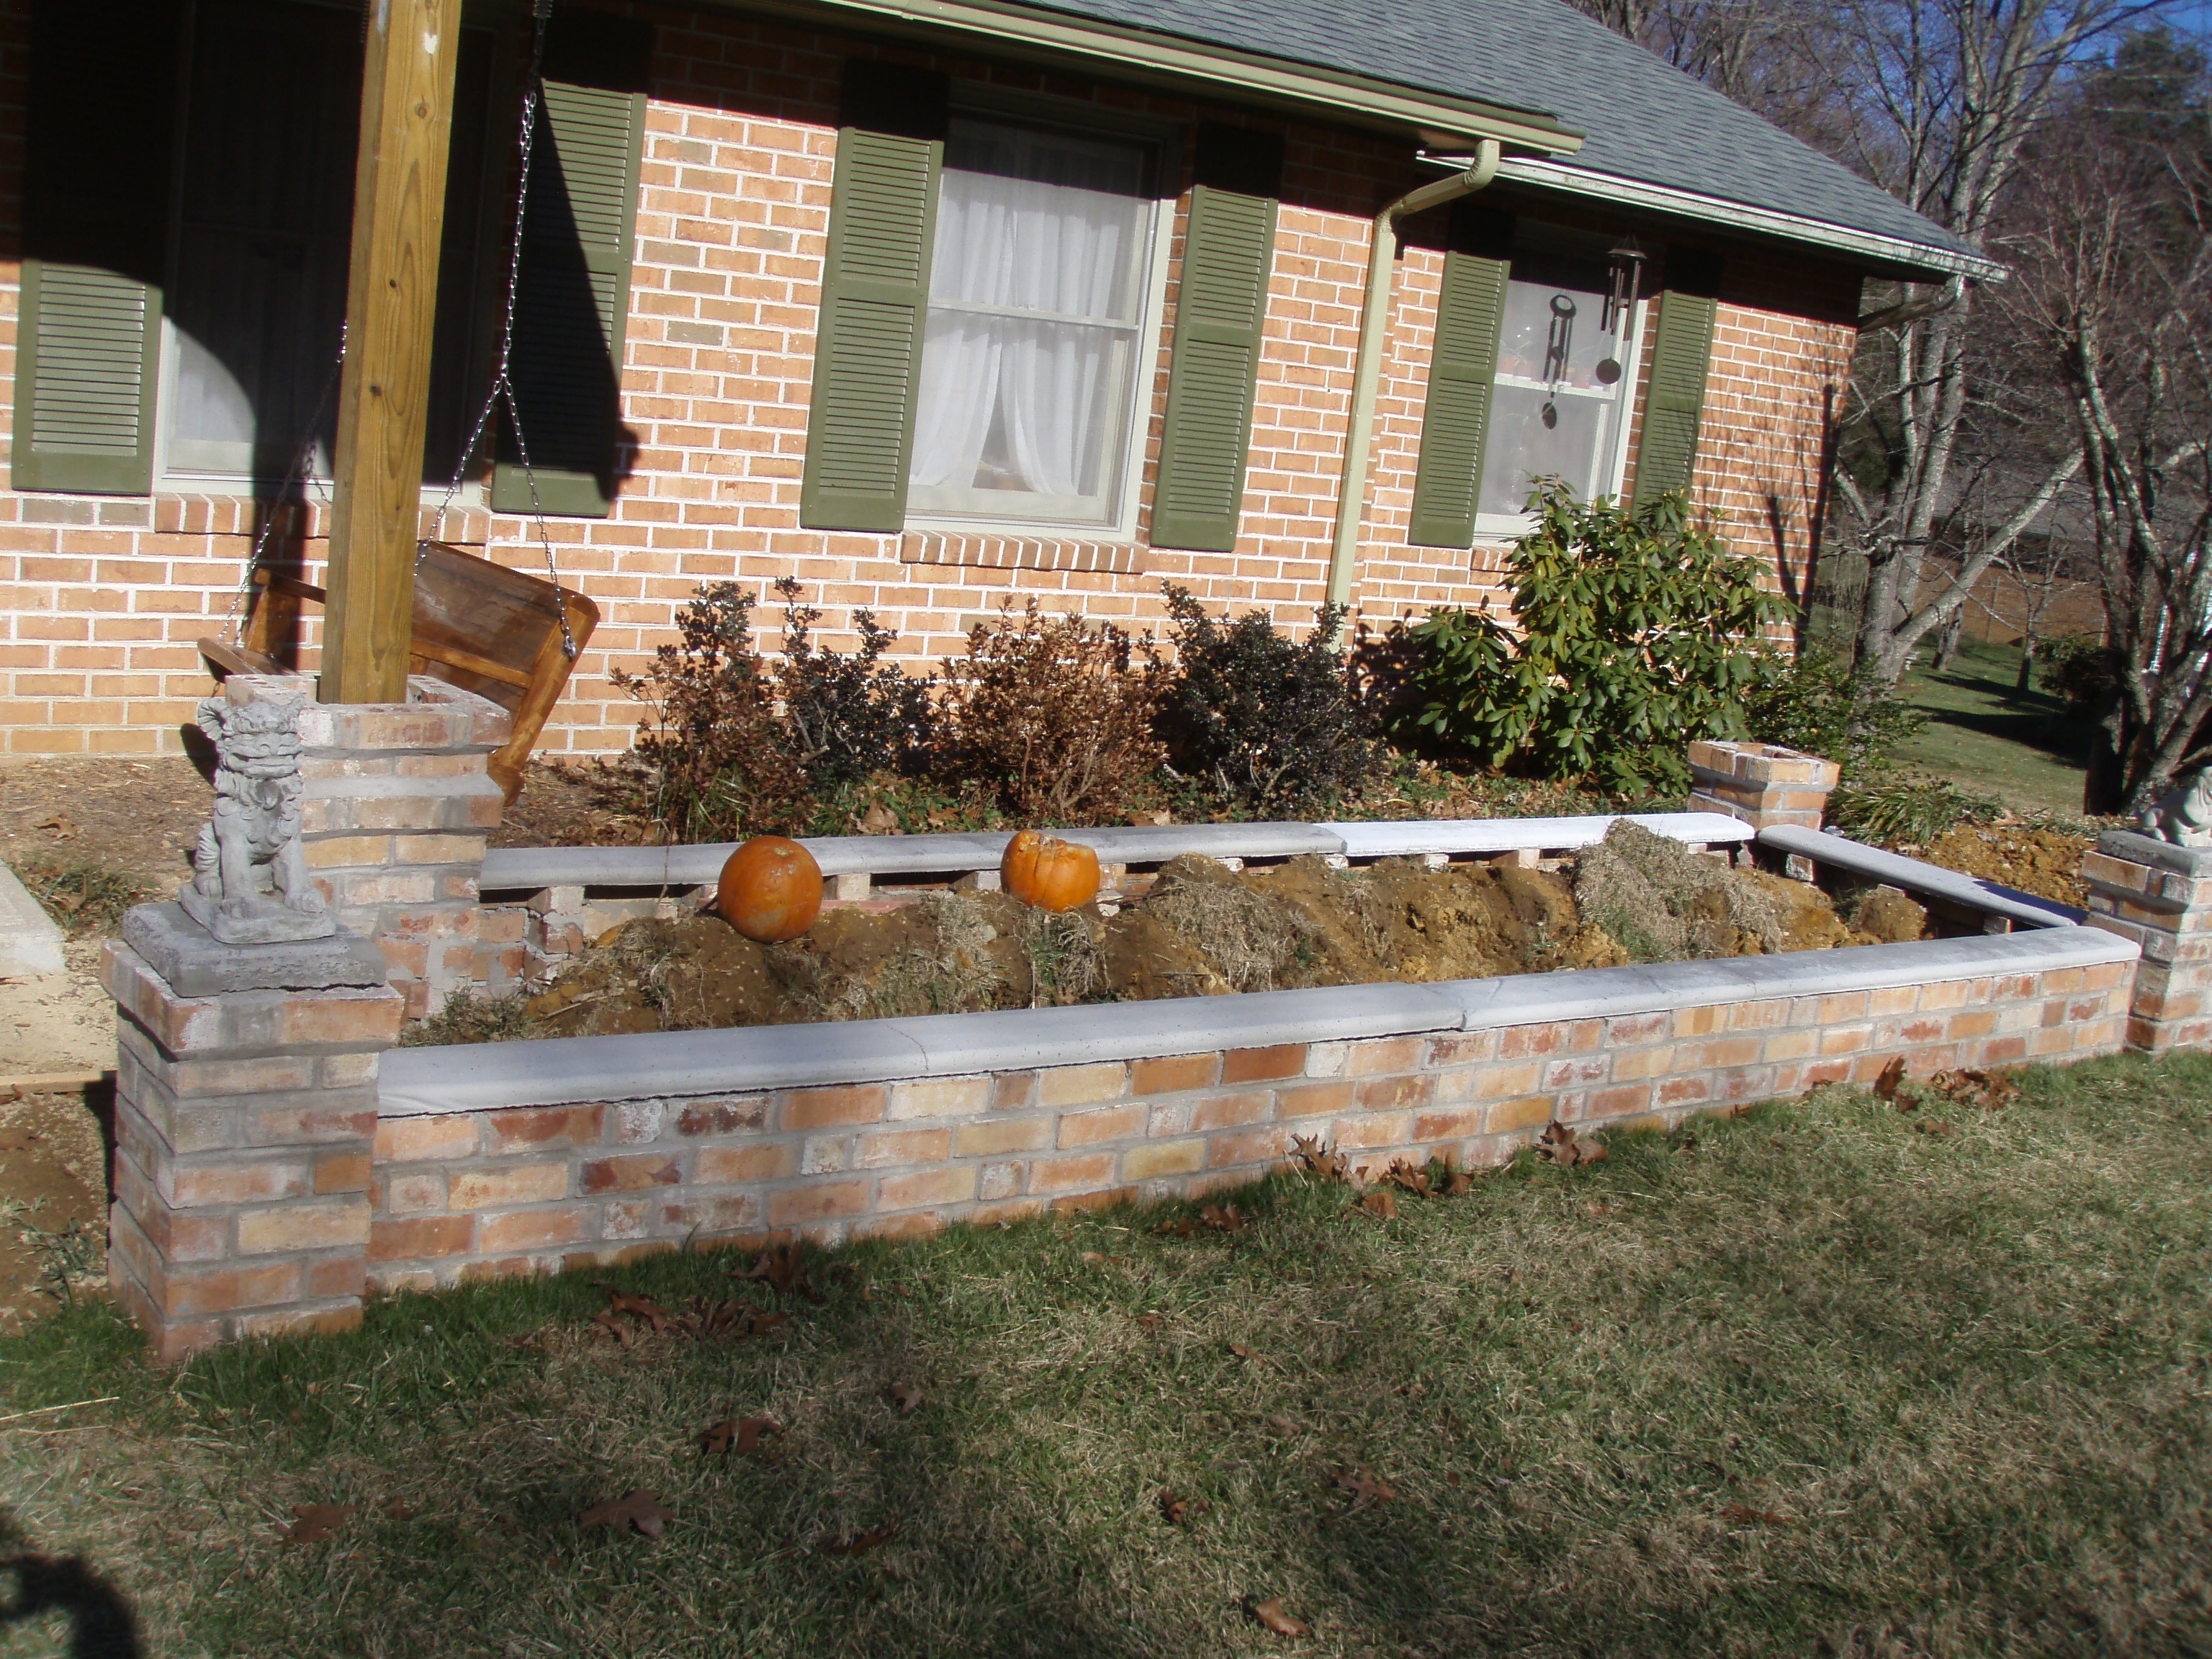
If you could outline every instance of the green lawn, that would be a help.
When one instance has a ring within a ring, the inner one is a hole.
[[[1899,687],[1905,698],[1930,716],[1923,731],[1899,750],[1899,763],[1955,781],[1968,793],[1992,798],[2016,810],[2079,814],[2091,734],[2088,726],[2064,719],[2062,703],[2038,688],[2018,698],[2013,695],[2021,654],[2016,647],[1965,642],[1948,669],[1939,675],[1924,668],[1908,674]]]
[[[1573,1172],[1522,1165],[1454,1198],[1401,1196],[1395,1221],[1347,1212],[1348,1189],[1285,1176],[1243,1198],[1248,1227],[1164,1237],[1129,1210],[851,1250],[813,1264],[825,1299],[781,1298],[786,1323],[750,1338],[643,1334],[627,1349],[589,1320],[606,1300],[586,1275],[382,1302],[356,1337],[228,1350],[165,1376],[141,1366],[112,1312],[88,1309],[0,1345],[1,1413],[114,1394],[119,1401],[0,1425],[7,1525],[47,1607],[0,1630],[0,1656],[126,1652],[67,1643],[70,1607],[139,1623],[149,1655],[1243,1655],[2199,1654],[2211,1648],[2212,1061],[2185,1057],[2030,1072],[2010,1106],[1898,1108],[1844,1091],[1617,1145],[1611,1160]],[[695,1296],[780,1300],[708,1252],[603,1275],[676,1311]],[[660,1538],[578,1528],[585,1507],[642,1487],[675,1512]],[[751,1456],[701,1450],[709,1424],[759,1414],[785,1428]],[[357,1506],[327,1542],[284,1544],[277,1528],[310,1503]],[[1271,1635],[1245,1609],[1276,1600],[1310,1635]],[[1163,1488],[1194,1504],[1177,1525],[1162,1513]],[[909,1415],[886,1397],[901,1382],[921,1391]]]

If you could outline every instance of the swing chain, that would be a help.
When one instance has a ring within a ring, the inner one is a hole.
[[[453,500],[495,409],[504,398],[531,499],[532,514],[550,581],[559,590],[558,571],[511,375],[511,368],[535,136],[543,94],[542,67],[552,0],[535,0],[533,40],[526,84],[518,147],[517,209],[505,290],[503,318],[495,372],[483,404],[463,446],[445,495],[432,521],[437,524]],[[573,660],[578,655],[564,599],[556,602],[565,656]],[[418,544],[417,568],[427,555],[428,542]]]
[[[347,322],[342,319],[339,348],[307,425],[291,467],[271,500],[232,599],[228,618],[228,643],[235,647],[242,641],[245,617],[241,611],[279,520],[285,499],[296,485],[304,488],[310,477],[319,422],[341,377],[345,354]]]

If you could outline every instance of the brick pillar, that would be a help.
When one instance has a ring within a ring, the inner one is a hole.
[[[484,848],[503,810],[503,793],[486,772],[487,757],[507,740],[510,718],[495,703],[428,677],[416,676],[406,704],[310,705],[301,718],[305,862],[343,926],[374,941],[384,951],[389,981],[403,996],[410,1019],[435,1012],[453,992],[471,986],[478,975],[478,893]],[[312,677],[234,677],[264,695],[314,696]]]
[[[2136,941],[2142,948],[2126,1035],[2130,1046],[2158,1054],[2172,1048],[2212,1047],[2212,848],[2184,848],[2130,831],[2106,831],[2084,859],[2081,873],[2088,887],[2089,923]]]
[[[377,1119],[377,1057],[397,1039],[403,999],[385,983],[382,954],[358,935],[258,946],[218,945],[174,902],[133,909],[103,956],[103,979],[118,1007],[115,1197],[111,1211],[110,1283],[164,1361],[218,1341],[299,1328],[343,1329],[359,1322],[371,1218],[371,1154]]]
[[[1827,799],[1838,781],[1839,769],[1833,762],[1776,745],[1751,742],[1697,740],[1689,744],[1688,755],[1694,781],[1687,809],[1725,813],[1759,829],[1786,824],[1817,830],[1820,828]]]

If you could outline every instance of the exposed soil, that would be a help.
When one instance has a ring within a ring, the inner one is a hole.
[[[100,1123],[76,1093],[30,1093],[0,1088],[0,1334],[58,1306],[63,1296],[105,1295],[106,1138]]]
[[[939,893],[833,908],[801,939],[768,947],[746,940],[713,912],[677,921],[638,921],[612,930],[548,989],[518,1009],[461,1008],[422,1031],[419,1041],[468,1041],[799,1023],[1350,984],[1486,977],[1646,961],[1810,950],[1923,936],[1927,913],[1894,889],[1869,896],[1847,922],[1816,888],[1761,872],[1734,870],[1638,831],[1585,855],[1569,873],[1462,863],[1435,871],[1405,859],[1342,872],[1312,856],[1238,873],[1206,857],[1187,855],[1164,866],[1141,900],[1110,914],[1097,904],[1057,917],[1030,908],[1006,893]],[[1643,867],[1642,890],[1624,892],[1623,883]]]
[[[1951,830],[1917,854],[1928,862],[2080,908],[2087,904],[2087,888],[2079,873],[2084,855],[2094,844],[2094,838],[2027,824],[2002,824],[1984,827],[1962,826]]]

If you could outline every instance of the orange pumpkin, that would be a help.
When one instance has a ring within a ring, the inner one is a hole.
[[[1087,846],[1045,836],[1034,830],[1018,833],[1007,845],[1001,864],[1002,887],[1029,905],[1050,912],[1066,912],[1092,901],[1101,884],[1100,866],[1096,852]]]
[[[757,942],[772,943],[791,939],[806,932],[820,912],[823,894],[823,878],[817,860],[801,845],[784,836],[763,836],[747,841],[731,855],[721,870],[717,890],[717,909],[741,934]]]

